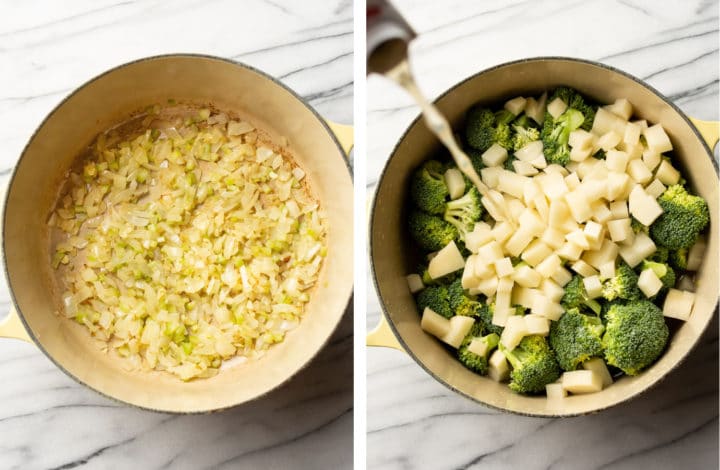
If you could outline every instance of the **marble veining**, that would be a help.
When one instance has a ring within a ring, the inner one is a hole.
[[[368,407],[367,464],[371,469],[545,469],[549,470],[620,469],[718,469],[718,316],[684,365],[669,375],[662,383],[639,398],[600,414],[566,419],[541,419],[504,414],[481,406],[450,391],[424,372],[411,358],[397,351],[372,347],[368,352]],[[525,57],[563,55],[601,61],[644,79],[678,105],[690,116],[708,120],[718,120],[719,55],[718,50],[718,4],[715,0],[647,2],[637,0],[527,1],[492,2],[396,0],[395,4],[420,34],[411,48],[415,73],[421,89],[434,98],[457,82],[487,67]],[[368,125],[367,190],[371,193],[386,159],[399,137],[418,113],[410,98],[385,79],[372,75],[368,82]],[[380,307],[368,274],[367,328],[372,328],[379,319]]]
[[[47,113],[74,88],[107,69],[141,57],[174,52],[202,53],[235,59],[275,75],[309,101],[323,116],[341,123],[352,123],[353,84],[353,35],[352,2],[346,0],[295,2],[285,0],[207,1],[130,1],[18,2],[0,0],[0,185],[4,191],[10,171],[31,134]],[[0,468],[6,470],[94,468],[107,469],[225,469],[348,468],[352,467],[353,409],[352,368],[353,362],[352,309],[348,309],[338,330],[313,363],[286,384],[258,401],[216,414],[181,416],[143,411],[111,401],[74,382],[53,365],[36,347],[13,340],[0,340]],[[0,316],[4,316],[11,304],[4,277],[0,283]]]

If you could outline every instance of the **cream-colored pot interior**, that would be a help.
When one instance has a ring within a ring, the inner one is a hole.
[[[321,117],[285,87],[264,74],[236,63],[206,56],[174,55],[140,60],[112,70],[84,85],[57,107],[41,125],[23,152],[8,190],[4,217],[3,240],[7,277],[18,312],[32,338],[55,363],[75,379],[104,394],[127,403],[151,409],[178,412],[197,412],[221,409],[256,398],[282,383],[304,366],[326,342],[341,318],[352,291],[352,182],[343,150]],[[286,136],[294,157],[307,174],[313,191],[326,211],[329,225],[328,254],[323,271],[300,326],[259,360],[223,370],[216,377],[184,383],[167,373],[128,373],[116,362],[100,352],[84,328],[57,315],[57,295],[52,292],[47,222],[58,188],[74,159],[99,133],[125,120],[133,113],[150,105],[166,103],[168,99],[206,105],[244,116],[273,137]]]
[[[533,95],[562,84],[573,87],[601,102],[611,103],[618,98],[628,98],[635,108],[635,116],[656,123],[661,123],[670,135],[684,174],[698,193],[708,201],[711,215],[710,234],[706,260],[697,277],[697,299],[691,318],[673,332],[667,351],[653,366],[637,377],[621,379],[600,393],[571,396],[563,400],[549,400],[544,397],[529,397],[512,393],[507,386],[477,375],[464,368],[441,343],[420,329],[419,316],[404,277],[415,269],[417,260],[407,247],[412,246],[405,229],[405,208],[408,180],[413,169],[439,149],[439,143],[427,130],[423,121],[417,119],[399,141],[382,174],[372,207],[370,240],[371,259],[376,285],[387,320],[404,349],[429,373],[442,383],[470,398],[493,407],[527,415],[548,416],[574,415],[605,409],[637,395],[661,379],[689,353],[710,321],[718,299],[718,176],[708,149],[694,128],[679,110],[641,82],[625,74],[602,65],[569,59],[549,58],[528,60],[502,65],[475,75],[451,89],[435,102],[454,125],[461,122],[468,107],[477,102],[491,103],[520,95]]]

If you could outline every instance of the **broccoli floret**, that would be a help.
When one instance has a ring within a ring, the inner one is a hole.
[[[564,288],[565,292],[561,300],[561,304],[567,309],[587,307],[597,314],[600,314],[601,307],[599,303],[593,299],[589,298],[585,289],[582,277],[576,274]]]
[[[570,162],[570,149],[568,143],[570,133],[578,128],[583,123],[584,118],[581,112],[572,108],[569,108],[555,120],[550,113],[546,111],[546,116],[540,136],[543,143],[543,152],[548,163],[553,163],[565,166]]]
[[[629,300],[633,300],[641,298],[642,294],[637,286],[638,276],[625,262],[620,261],[615,271],[615,276],[605,281],[602,288],[602,296],[607,300],[612,301],[618,299]]]
[[[677,250],[669,251],[668,258],[669,263],[676,269],[683,271],[687,270],[687,266],[689,249],[685,248],[682,248]]]
[[[528,129],[531,128],[539,130],[539,126],[533,119],[529,117],[524,113],[523,113],[512,122],[513,128],[515,126]]]
[[[462,285],[462,280],[459,276],[455,281],[448,286],[448,293],[449,305],[456,315],[461,315],[465,316],[478,317],[482,304],[473,298],[467,295]],[[482,329],[482,320],[475,322]]]
[[[444,178],[445,167],[441,163],[435,160],[431,160],[424,163],[412,176],[410,188],[410,194],[411,198],[418,208],[430,214],[442,214],[445,208],[446,200],[449,194]]]
[[[486,167],[482,160],[482,156],[483,152],[479,150],[473,148],[469,146],[465,146],[464,151],[469,158],[475,171],[479,176],[482,169]]]
[[[676,275],[673,269],[668,264],[645,260],[644,260],[641,266],[641,270],[652,269],[657,276],[661,281],[663,285],[663,290],[666,290],[675,286],[676,279]]]
[[[492,323],[492,318],[494,314],[494,304],[481,304],[481,305],[477,312],[478,319],[483,323],[483,333],[488,334],[494,333],[500,335],[504,329],[502,326],[496,325]]]
[[[486,151],[493,143],[497,143],[505,148],[511,148],[512,142],[512,138],[509,123],[514,117],[511,112],[499,112],[497,115],[490,110],[479,106],[474,106],[468,112],[466,117],[465,134],[465,141],[472,147],[482,152]]]
[[[505,124],[509,124],[515,120],[515,115],[509,111],[505,109],[501,109],[495,113],[495,124],[498,125]]]
[[[669,250],[665,247],[657,247],[655,252],[647,258],[650,261],[661,263],[668,263],[669,255]]]
[[[539,132],[536,128],[530,127],[523,127],[516,125],[514,125],[515,134],[513,140],[513,149],[518,150],[522,148],[531,142],[539,140],[540,136]]]
[[[669,330],[665,322],[662,311],[652,302],[648,300],[635,300],[625,304],[619,303],[612,303],[606,314],[606,328],[603,338],[604,355],[607,363],[620,369],[628,375],[636,375],[643,369],[649,366],[659,357],[666,345],[669,335]]]
[[[458,237],[458,231],[454,226],[439,217],[427,214],[420,211],[414,210],[409,214],[408,221],[409,231],[411,236],[418,244],[423,249],[429,251],[436,251],[441,249]]]
[[[643,224],[633,217],[631,215],[631,228],[635,234],[643,233],[648,234],[649,232],[649,228]]]
[[[594,356],[601,356],[603,350],[601,341],[604,328],[599,318],[595,316],[584,315],[577,309],[569,309],[562,315],[558,321],[552,323],[549,338],[549,342],[556,355],[558,363],[564,370],[571,371],[576,369],[578,365]]]
[[[459,198],[448,202],[444,214],[444,220],[454,226],[458,231],[460,239],[464,241],[467,234],[472,231],[476,223],[481,219],[483,212],[483,207],[481,201],[481,197],[477,189],[473,186],[466,194]]]
[[[445,318],[450,318],[455,315],[450,306],[447,286],[441,285],[436,286],[428,286],[417,294],[416,299],[418,310],[422,315],[423,310],[427,307]]]
[[[499,347],[512,366],[510,387],[514,392],[529,394],[539,393],[545,391],[545,386],[557,380],[562,373],[554,354],[544,337],[537,335],[525,336],[518,345],[510,352],[500,343]]]
[[[696,241],[700,232],[709,224],[709,212],[707,204],[703,198],[690,194],[683,186],[675,184],[669,187],[657,200],[664,212],[650,225],[650,236],[656,244],[675,250],[683,248],[690,248]]]
[[[485,336],[481,336],[481,329],[476,329],[477,321],[458,349],[458,357],[461,363],[470,370],[482,375],[487,375],[488,371],[488,358],[491,351],[497,347],[500,337],[496,334],[490,334]],[[468,348],[475,338],[485,343],[488,346],[486,355],[479,355],[472,352]]]
[[[584,119],[580,127],[588,132],[591,128],[595,117],[595,107],[586,100],[580,93],[573,89],[568,87],[563,86],[555,89],[551,94],[548,102],[552,102],[556,98],[562,99],[569,107],[577,110],[582,114]]]

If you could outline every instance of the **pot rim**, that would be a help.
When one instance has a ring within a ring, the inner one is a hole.
[[[613,404],[585,412],[549,414],[527,413],[507,408],[502,408],[482,401],[458,389],[431,371],[408,346],[403,338],[399,333],[390,315],[380,292],[374,261],[374,247],[372,235],[373,231],[377,201],[377,189],[382,184],[391,161],[395,158],[400,145],[406,138],[411,129],[422,119],[422,114],[418,114],[407,127],[394,146],[381,171],[376,183],[369,214],[368,234],[369,258],[373,284],[378,298],[381,309],[389,327],[405,352],[428,374],[438,382],[457,394],[474,402],[489,408],[522,416],[544,418],[571,417],[581,416],[602,411],[627,402],[647,392],[663,381],[680,365],[686,360],[688,355],[697,347],[699,341],[712,321],[708,321],[699,333],[695,342],[691,348],[657,380],[645,388],[636,392]],[[605,69],[630,79],[647,89],[671,107],[689,126],[706,151],[706,155],[710,160],[715,170],[716,175],[720,175],[720,168],[718,162],[714,159],[712,151],[686,114],[676,105],[656,89],[640,79],[620,69],[595,61],[573,57],[557,56],[537,56],[505,62],[482,70],[469,76],[454,84],[432,100],[433,105],[453,92],[459,87],[483,74],[502,68],[527,63],[558,61],[573,62]],[[720,296],[715,303],[714,310],[717,312],[720,301]]]
[[[2,244],[0,248],[2,255],[2,267],[12,304],[22,324],[35,346],[59,369],[76,382],[99,394],[116,402],[152,412],[185,415],[205,414],[219,412],[251,402],[261,398],[284,385],[309,365],[326,345],[338,327],[350,304],[354,289],[350,289],[341,314],[339,315],[331,333],[315,351],[305,363],[275,386],[248,400],[216,408],[199,410],[183,411],[154,408],[129,402],[106,393],[86,383],[71,373],[45,349],[25,320],[11,285],[9,269],[6,260],[6,250],[5,221],[10,191],[20,164],[25,157],[28,148],[36,137],[39,131],[66,102],[88,86],[110,74],[139,63],[165,59],[207,59],[225,63],[248,70],[281,87],[308,110],[323,127],[332,140],[341,156],[349,175],[352,181],[353,173],[350,161],[338,139],[325,120],[313,106],[295,91],[274,76],[245,63],[232,59],[207,54],[193,53],[168,53],[139,58],[113,67],[87,80],[75,88],[48,112],[29,137],[11,171],[2,203]]]

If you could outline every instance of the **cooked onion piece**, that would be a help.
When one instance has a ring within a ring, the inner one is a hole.
[[[70,174],[68,184],[48,222],[55,227],[53,263],[63,292],[64,315],[85,326],[104,345],[102,350],[123,356],[132,370],[165,370],[185,380],[216,375],[223,361],[236,356],[254,360],[299,324],[326,255],[326,226],[323,213],[304,181],[305,173],[272,145],[262,140],[250,122],[229,120],[227,115],[201,110],[192,117],[158,121],[128,141],[112,133],[99,136],[83,166]]]

